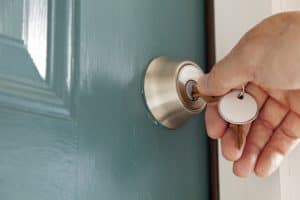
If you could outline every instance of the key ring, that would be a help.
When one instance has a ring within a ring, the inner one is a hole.
[[[245,92],[245,87],[243,84],[242,89],[243,90],[239,93],[238,97],[239,99],[243,99]]]

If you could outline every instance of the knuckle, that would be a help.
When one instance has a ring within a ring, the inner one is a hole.
[[[300,118],[296,113],[292,112],[290,112],[287,116],[283,123],[282,124],[278,129],[279,129],[288,137],[292,139],[295,139],[300,138]]]
[[[247,144],[248,146],[251,150],[252,151],[256,153],[259,153],[263,147],[263,145],[261,145],[256,142],[252,139],[248,139],[250,140],[247,140]]]
[[[288,127],[284,126],[280,126],[277,131],[279,131],[285,138],[285,139],[293,141],[293,140],[297,140],[299,139],[299,135],[298,135],[289,129]]]
[[[287,150],[281,147],[283,146],[279,145],[275,145],[271,143],[267,146],[269,148],[270,152],[274,152],[278,154],[283,156],[287,155]]]
[[[259,117],[258,120],[262,125],[271,130],[273,130],[277,127],[276,126],[274,123],[273,124],[269,118],[269,116],[264,115],[264,113],[262,112]]]

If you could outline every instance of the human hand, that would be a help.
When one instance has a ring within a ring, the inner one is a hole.
[[[246,91],[256,99],[259,107],[259,112],[258,117],[255,121],[248,125],[243,125],[243,132],[246,136],[246,141],[241,149],[238,149],[235,144],[236,135],[233,129],[219,116],[217,108],[217,103],[208,103],[205,117],[208,134],[212,138],[221,138],[221,142],[222,152],[225,158],[234,162],[233,166],[233,170],[236,175],[244,178],[253,172],[258,176],[268,176],[274,172],[279,166],[282,161],[296,146],[299,142],[300,134],[300,12],[288,12],[269,17],[245,34],[239,42],[226,57],[219,62],[213,67],[211,72],[203,77],[199,82],[198,88],[200,92],[206,95],[217,96],[223,95],[233,89],[246,85]]]

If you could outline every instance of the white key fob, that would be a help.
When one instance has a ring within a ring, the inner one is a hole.
[[[254,97],[247,93],[243,93],[242,97],[241,95],[241,90],[233,90],[221,98],[218,104],[218,110],[221,117],[226,121],[232,124],[246,124],[250,123],[256,119],[258,112],[258,106],[256,101]]]

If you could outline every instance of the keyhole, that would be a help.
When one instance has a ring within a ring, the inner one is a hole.
[[[197,101],[199,97],[194,97],[193,94],[193,89],[196,85],[197,84],[196,81],[192,80],[190,80],[186,83],[185,87],[186,91],[186,94],[189,100],[193,101]]]

